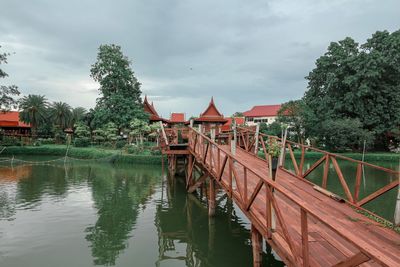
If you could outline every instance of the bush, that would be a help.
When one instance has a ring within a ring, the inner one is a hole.
[[[14,137],[4,136],[0,143],[3,146],[21,146],[21,142],[18,138]]]
[[[118,140],[116,143],[116,147],[117,149],[121,149],[125,147],[127,145],[127,141],[125,140]]]
[[[105,148],[113,148],[113,143],[112,143],[108,141],[101,144],[101,146]]]
[[[128,154],[136,154],[136,155],[141,153],[142,151],[141,147],[134,145],[130,145],[128,146],[124,146],[126,147],[125,150]]]
[[[78,137],[80,138],[75,138],[74,141],[74,146],[77,147],[86,147],[90,146],[91,142],[90,144],[90,138],[86,137]]]
[[[372,133],[362,128],[361,122],[357,119],[353,119],[347,118],[348,119],[327,120],[323,122],[321,130],[324,134],[325,139],[324,140],[325,148],[331,151],[340,152],[351,150],[354,151],[362,151],[364,139],[368,147],[371,144],[373,139]]]
[[[40,144],[44,145],[51,144],[55,144],[55,140],[52,138],[40,138],[36,141],[40,142]]]
[[[161,155],[161,150],[157,149],[153,149],[152,151],[151,149],[151,155]]]

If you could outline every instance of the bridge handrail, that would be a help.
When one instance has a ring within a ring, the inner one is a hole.
[[[362,161],[331,152],[325,151],[321,149],[295,142],[294,141],[286,140],[287,143],[298,146],[302,148],[311,150],[313,151],[322,153],[329,156],[357,163],[377,169],[387,172],[400,175],[400,171],[398,171],[369,163],[364,161]],[[265,133],[259,133],[259,136],[262,136],[280,141],[282,142],[282,138],[276,136],[264,134]],[[249,128],[238,126],[236,128],[255,133],[255,130]]]
[[[285,154],[287,148],[294,168],[294,174],[301,178],[305,178],[322,164],[324,163],[324,168],[322,180],[322,188],[326,189],[329,172],[330,161],[332,161],[333,166],[338,177],[347,200],[356,207],[368,212],[381,219],[386,220],[369,211],[360,207],[382,195],[399,185],[400,171],[397,171],[347,157],[325,151],[309,146],[287,140],[283,146],[285,148],[284,152]],[[360,199],[359,198],[362,176],[364,171],[363,166],[367,166],[387,173],[393,176],[396,176],[395,179],[373,192]],[[354,191],[351,193],[347,180],[344,176],[336,158],[348,161],[357,164]],[[310,168],[303,172],[304,162],[306,151],[307,149],[319,152],[323,154],[323,156],[313,164]],[[269,157],[265,147],[264,137],[267,137],[267,141],[274,139],[282,144],[282,139],[278,137],[259,133],[259,140],[263,147],[265,157]],[[292,145],[299,146],[301,149],[301,161],[299,167],[298,165],[293,152]],[[248,138],[248,133],[255,134],[255,130],[248,128],[238,127],[239,131],[238,134],[241,135],[243,140],[245,139],[244,134],[246,133]],[[255,151],[252,151],[253,144],[247,144],[248,152],[255,154]],[[290,171],[290,170],[285,168],[285,170]]]
[[[301,221],[302,235],[308,236],[307,219],[307,214],[309,214],[331,230],[333,231],[359,249],[359,250],[370,258],[385,265],[394,261],[389,257],[381,254],[377,256],[374,254],[377,252],[367,241],[357,238],[357,234],[352,231],[352,229],[347,229],[334,219],[328,222],[321,215],[316,213],[313,209],[313,205],[305,202],[297,196],[290,193],[290,191],[271,179],[266,179],[260,174],[252,169],[248,164],[239,159],[229,151],[222,149],[218,144],[202,133],[193,128],[189,129],[189,137],[192,132],[196,135],[194,145],[192,138],[189,138],[189,147],[194,155],[196,155],[196,145],[200,144],[204,146],[205,142],[200,143],[196,143],[199,136],[208,143],[205,153],[202,151],[204,155],[199,152],[202,161],[206,162],[207,154],[208,150],[212,152],[208,147],[210,144],[217,149],[218,153],[222,151],[227,159],[235,162],[254,175],[261,181],[261,187],[257,185],[252,194],[250,199],[245,198],[242,204],[246,204],[246,208],[248,211],[263,185],[267,186],[266,190],[269,192],[267,199],[272,202],[275,211],[282,228],[285,240],[288,244],[292,253],[294,263],[300,264],[297,252],[294,248],[293,242],[288,233],[284,222],[283,221],[272,190],[273,189],[279,192],[299,207],[301,212]],[[303,260],[308,260],[308,243],[303,243],[302,245]],[[222,164],[217,170],[220,175],[222,175],[226,164]],[[247,188],[247,178],[244,178],[244,187]],[[232,189],[232,178],[228,187]],[[211,166],[209,171],[213,173],[212,166]],[[264,229],[264,232],[269,232],[269,229]],[[212,165],[212,160],[209,161]],[[279,169],[286,171],[282,168]],[[210,155],[210,160],[212,156]],[[238,189],[241,196],[239,188]]]

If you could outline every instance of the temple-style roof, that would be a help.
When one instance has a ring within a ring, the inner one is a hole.
[[[30,128],[31,126],[21,121],[20,120],[18,111],[9,111],[5,112],[0,112],[0,127],[9,127],[26,128]]]
[[[176,124],[181,123],[186,123],[185,116],[185,114],[183,113],[171,113],[171,114],[170,118],[169,123],[173,124],[176,123]]]
[[[195,122],[200,123],[204,122],[219,123],[224,123],[227,121],[224,117],[222,113],[220,113],[216,107],[214,101],[212,96],[210,103],[204,112],[200,114],[200,117],[194,120]]]
[[[144,100],[143,104],[144,106],[144,111],[150,115],[149,120],[151,121],[149,122],[163,121],[164,123],[165,119],[161,118],[158,114],[154,107],[153,103],[150,104],[148,101],[147,96],[146,94]]]

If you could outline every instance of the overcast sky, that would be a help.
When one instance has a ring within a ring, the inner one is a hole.
[[[23,94],[44,94],[51,101],[65,101],[73,106],[94,107],[98,85],[90,78],[90,67],[95,61],[99,45],[113,43],[122,46],[123,51],[133,62],[133,69],[142,86],[142,90],[154,103],[157,110],[167,118],[170,112],[185,112],[188,116],[197,115],[205,109],[212,95],[219,109],[226,115],[250,109],[253,105],[281,103],[293,99],[298,99],[304,94],[307,84],[304,78],[313,68],[316,59],[324,53],[329,43],[350,36],[362,43],[377,30],[393,31],[400,28],[400,1],[316,0],[268,1],[220,0],[128,0],[124,1],[76,0],[61,1],[47,0],[33,1],[0,0],[0,51],[15,52],[9,59],[9,64],[3,67],[10,76],[7,80],[2,79],[0,83],[15,83]]]

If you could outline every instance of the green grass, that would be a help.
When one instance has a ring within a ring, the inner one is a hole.
[[[398,153],[386,152],[367,152],[365,155],[364,161],[368,162],[371,161],[383,161],[398,162],[400,158],[400,154]],[[307,151],[305,155],[305,159],[318,159],[322,157],[323,153],[311,151]],[[334,153],[336,154],[351,158],[358,160],[362,160],[362,154],[360,153],[352,153],[346,152],[348,153]],[[295,149],[294,154],[298,160],[301,156],[301,151]],[[264,158],[264,156],[263,152],[259,152],[259,156],[263,158]],[[289,153],[287,151],[286,156],[286,157],[290,157]]]
[[[147,153],[143,153],[143,155],[135,155],[123,153],[122,150],[107,149],[95,147],[79,148],[81,147],[70,147],[67,156],[72,158],[81,159],[105,159],[117,163],[147,164],[161,164],[162,156],[160,155],[150,155]],[[1,156],[26,155],[35,155],[58,156],[62,157],[66,155],[67,147],[66,145],[43,145],[41,146],[25,146],[21,147],[17,146],[11,147],[6,147],[1,154]]]

